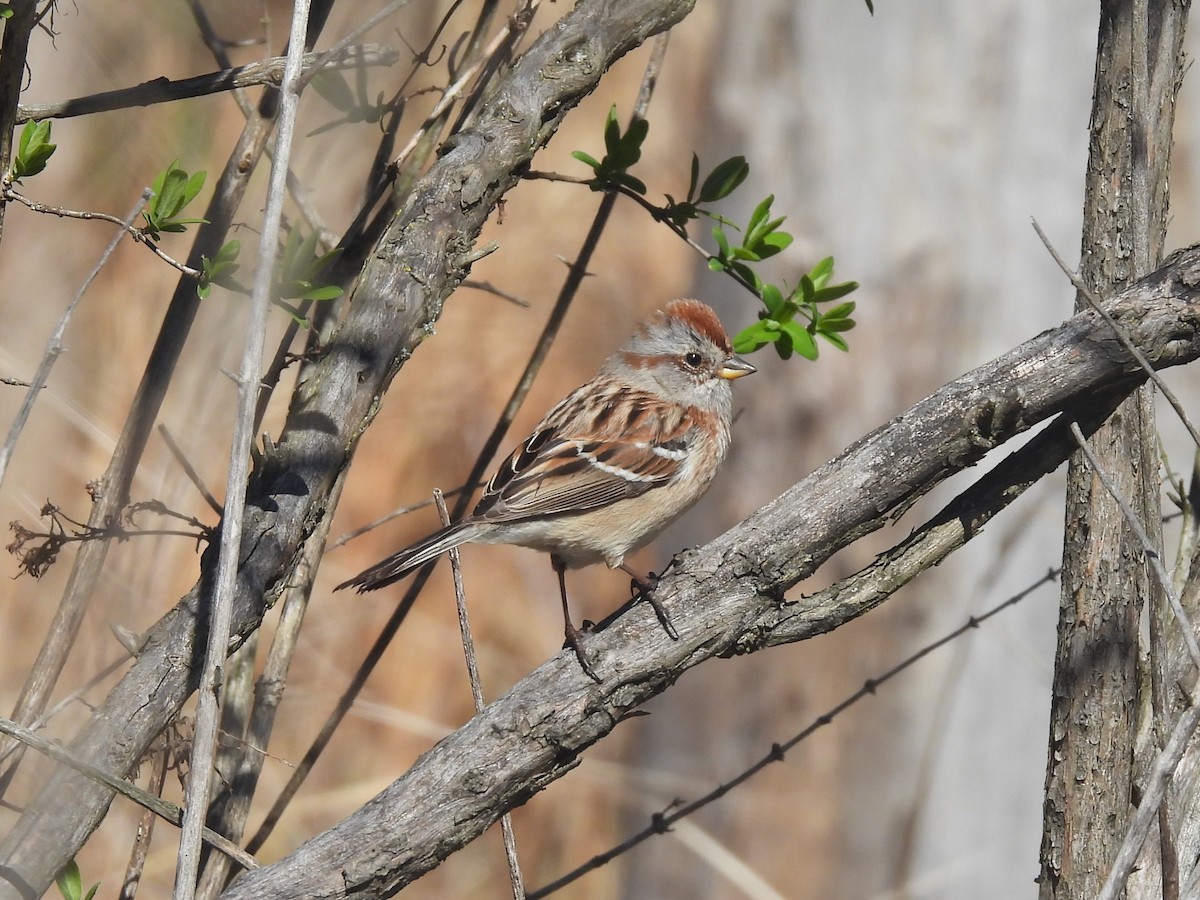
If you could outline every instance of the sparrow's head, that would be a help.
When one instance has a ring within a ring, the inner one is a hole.
[[[609,374],[626,380],[634,386],[647,390],[670,402],[720,412],[728,417],[732,404],[729,381],[757,371],[754,367],[734,354],[727,334],[713,310],[702,302],[692,299],[677,299],[655,314],[604,365]]]

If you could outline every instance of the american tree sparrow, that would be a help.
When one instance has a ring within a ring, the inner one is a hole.
[[[626,344],[606,360],[596,376],[557,404],[491,478],[471,515],[396,553],[335,588],[356,587],[360,593],[391,584],[439,554],[465,543],[513,544],[548,552],[559,579],[566,638],[586,672],[599,681],[586,659],[567,604],[564,570],[604,561],[610,568],[623,567],[624,555],[648,543],[703,495],[727,454],[731,436],[732,396],[729,381],[757,371],[733,353],[727,334],[711,308],[695,299],[678,299],[649,319]],[[665,628],[675,636],[663,609],[655,604]]]

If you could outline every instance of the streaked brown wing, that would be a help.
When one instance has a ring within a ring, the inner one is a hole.
[[[659,414],[664,408],[651,396],[619,386],[600,396],[598,402],[586,402],[591,387],[584,385],[550,411],[534,433],[502,463],[488,485],[472,516],[494,522],[592,509],[638,495],[669,482],[684,463],[687,447],[682,437],[691,423],[686,412],[668,406],[666,417]],[[624,416],[612,416],[614,409],[628,410]]]

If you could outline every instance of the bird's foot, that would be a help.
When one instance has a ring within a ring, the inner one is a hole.
[[[573,650],[582,669],[595,683],[601,683],[602,679],[597,674],[586,656],[581,639],[582,632],[569,624],[565,632],[565,646],[570,646]]]
[[[629,569],[624,569],[631,577],[631,595],[645,601],[650,604],[665,632],[674,640],[679,640],[679,636],[664,605],[659,601],[654,592],[660,576],[653,572],[649,573],[646,579],[641,578]]]

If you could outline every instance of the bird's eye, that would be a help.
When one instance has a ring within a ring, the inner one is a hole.
[[[694,351],[686,353],[683,359],[685,365],[694,369],[699,367],[702,362],[702,357],[700,353]]]

